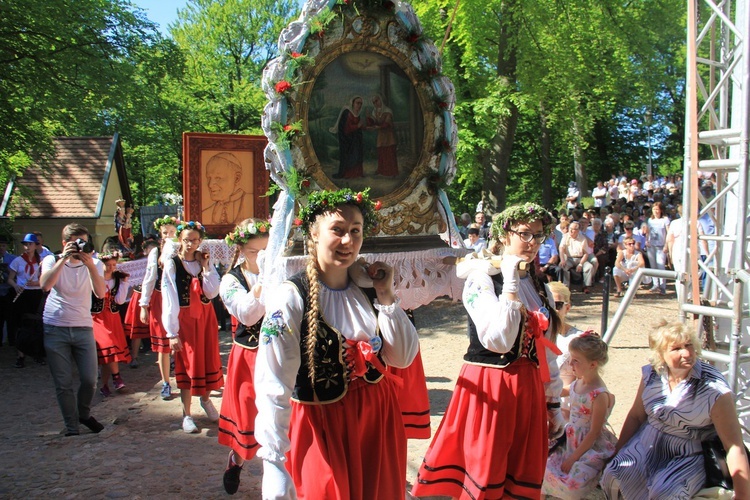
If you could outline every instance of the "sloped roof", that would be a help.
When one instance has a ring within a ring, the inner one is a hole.
[[[30,167],[22,175],[12,180],[6,191],[0,211],[0,215],[8,215],[10,206],[14,208],[19,217],[40,217],[47,218],[66,217],[95,218],[100,216],[105,193],[109,181],[119,182],[125,199],[131,201],[118,134],[110,137],[58,137],[53,140],[55,153],[53,160],[43,169],[37,166]],[[31,199],[18,202],[10,197],[20,187]],[[12,206],[20,202],[21,206]]]

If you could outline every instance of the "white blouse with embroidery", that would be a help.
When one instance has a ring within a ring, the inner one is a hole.
[[[279,462],[286,460],[284,455],[291,448],[288,435],[291,412],[290,399],[301,363],[300,330],[304,312],[304,305],[296,287],[288,282],[284,282],[268,298],[267,313],[263,323],[260,346],[256,363],[255,379],[257,415],[255,426],[255,436],[261,447],[257,454],[261,459]],[[398,302],[385,306],[375,301],[375,306],[380,313],[376,316],[369,299],[360,288],[350,282],[347,288],[340,290],[329,289],[320,283],[320,310],[324,321],[347,339],[358,341],[367,341],[376,335],[376,326],[380,332],[383,344],[380,352],[385,363],[398,368],[408,367],[417,355],[419,344],[416,329]]]
[[[220,289],[220,296],[229,313],[241,323],[247,326],[255,325],[265,314],[265,306],[260,299],[256,298],[252,292],[252,287],[258,283],[259,276],[246,270],[242,269],[243,274],[251,291],[245,290],[244,286],[238,281],[236,277],[230,274],[226,274],[221,278]]]

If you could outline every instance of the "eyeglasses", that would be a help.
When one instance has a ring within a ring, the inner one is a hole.
[[[567,303],[563,301],[555,301],[555,309],[557,310],[561,310]]]
[[[534,240],[538,243],[542,243],[546,239],[546,235],[543,233],[539,233],[535,234],[530,232],[523,231],[519,232],[514,230],[510,230],[508,231],[518,235],[523,242],[529,243]]]

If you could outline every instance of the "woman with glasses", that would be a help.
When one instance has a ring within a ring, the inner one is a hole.
[[[458,264],[457,275],[466,277],[462,298],[468,313],[470,342],[452,398],[421,467],[412,494],[416,496],[447,496],[464,499],[515,498],[540,498],[550,438],[560,437],[564,424],[560,408],[561,383],[555,357],[552,352],[559,353],[554,343],[559,321],[548,289],[535,274],[533,263],[541,243],[550,233],[554,225],[552,215],[534,202],[510,207],[494,217],[491,230],[495,251],[499,242],[505,246],[499,272],[488,260],[470,259]],[[520,271],[518,267],[529,268],[528,272]]]
[[[622,285],[633,277],[639,268],[645,267],[645,263],[642,253],[636,250],[636,244],[635,239],[631,236],[626,236],[623,240],[623,250],[619,250],[615,263],[615,267],[613,271],[613,275],[617,290],[616,297],[623,297],[623,292]]]
[[[220,282],[218,274],[209,261],[209,255],[198,250],[205,236],[205,229],[198,221],[181,222],[177,228],[179,240],[178,254],[169,259],[165,260],[162,285],[163,314],[162,320],[174,358],[176,383],[180,391],[183,413],[182,429],[187,433],[200,432],[192,419],[191,408],[192,395],[200,396],[201,405],[210,421],[217,422],[220,416],[209,398],[210,392],[221,388],[224,384],[218,341],[217,327],[218,323],[211,300],[219,294]]]

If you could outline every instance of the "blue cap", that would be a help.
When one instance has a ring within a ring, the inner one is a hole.
[[[38,244],[40,243],[38,238],[35,234],[31,233],[29,233],[24,236],[22,242],[27,243],[33,243]]]

